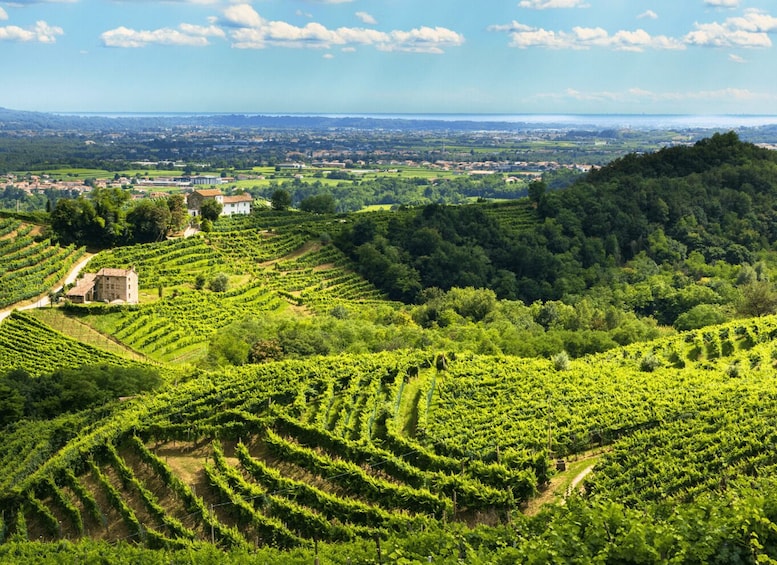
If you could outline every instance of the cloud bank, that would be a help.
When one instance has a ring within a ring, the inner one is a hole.
[[[0,27],[0,41],[28,42],[47,43],[55,43],[57,37],[64,34],[63,28],[56,26],[52,26],[44,21],[38,21],[34,26],[26,28],[15,26]],[[7,13],[2,12],[6,17],[1,19],[7,19]]]
[[[104,46],[133,48],[153,45],[207,46],[210,38],[227,38],[233,47],[241,49],[261,49],[272,47],[322,49],[370,46],[382,51],[440,54],[449,48],[464,44],[464,37],[455,31],[442,27],[421,27],[408,30],[395,30],[386,32],[367,28],[343,27],[331,29],[317,22],[311,22],[301,26],[282,21],[273,21],[265,19],[248,3],[227,6],[220,17],[216,18],[212,25],[205,27],[182,23],[178,28],[165,28],[153,30],[135,30],[123,26],[104,32],[101,37]],[[358,12],[356,16],[369,26],[378,22],[367,12]]]

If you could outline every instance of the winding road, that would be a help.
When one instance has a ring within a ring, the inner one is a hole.
[[[12,310],[27,310],[35,308],[40,308],[49,305],[50,301],[48,291],[44,294],[40,295],[32,302],[28,300],[17,303],[8,307],[0,312],[0,323],[11,314]],[[95,254],[91,253],[85,253],[84,257],[77,263],[73,266],[66,276],[63,283],[53,289],[54,293],[60,290],[65,286],[74,283],[82,270]]]

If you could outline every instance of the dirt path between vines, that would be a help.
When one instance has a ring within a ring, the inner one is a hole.
[[[595,464],[591,464],[591,465],[587,467],[578,474],[572,481],[569,486],[567,490],[567,496],[578,487],[578,486],[583,480],[593,469]]]
[[[568,470],[558,473],[551,478],[547,488],[536,497],[528,502],[523,514],[532,515],[537,513],[544,504],[564,504],[565,500],[575,489],[579,489],[585,477],[589,475],[605,452],[600,450],[581,455],[577,460],[567,462]]]

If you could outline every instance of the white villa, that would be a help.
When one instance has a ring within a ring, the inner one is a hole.
[[[187,197],[187,205],[190,216],[199,216],[202,203],[207,200],[214,200],[222,205],[221,216],[229,216],[239,214],[250,214],[253,197],[246,193],[233,196],[226,196],[218,189],[203,189],[194,191]]]

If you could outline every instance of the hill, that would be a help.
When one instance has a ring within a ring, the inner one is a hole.
[[[773,221],[777,214],[777,153],[739,140],[735,133],[716,134],[693,145],[673,147],[642,155],[632,154],[590,173],[567,189],[549,192],[541,182],[529,188],[533,208],[463,207],[427,206],[382,224],[366,219],[346,228],[335,241],[367,279],[396,299],[416,302],[422,289],[432,286],[447,289],[458,285],[494,288],[499,298],[519,299],[525,302],[560,300],[570,303],[591,294],[669,325],[694,306],[737,302],[708,286],[690,301],[670,291],[670,296],[631,296],[627,287],[644,282],[655,288],[657,273],[673,273],[659,282],[662,287],[691,294],[694,284],[718,273],[726,264],[735,270],[771,257],[776,239]]]
[[[189,376],[153,396],[111,406],[51,457],[31,458],[32,453],[47,453],[50,430],[62,425],[62,417],[46,423],[22,424],[8,431],[2,449],[4,528],[7,538],[128,540],[151,548],[193,548],[209,540],[226,549],[248,550],[256,545],[313,550],[314,541],[351,544],[378,536],[387,547],[399,547],[439,521],[488,524],[517,543],[506,555],[527,557],[551,548],[553,538],[534,529],[542,522],[568,528],[582,512],[594,522],[564,540],[582,553],[623,551],[629,531],[642,527],[644,548],[672,557],[694,552],[702,561],[728,548],[729,555],[751,556],[753,536],[763,535],[762,525],[748,522],[744,512],[759,512],[769,521],[768,498],[750,500],[751,481],[767,486],[775,463],[769,421],[777,405],[772,388],[773,337],[777,331],[777,319],[724,325],[576,361],[562,371],[550,362],[468,355],[445,361],[425,353],[343,356],[277,363]],[[593,448],[608,451],[587,481],[587,501],[572,499],[567,510],[547,511],[536,518],[522,518],[521,508],[552,476],[550,457],[573,457]],[[591,540],[589,530],[615,510],[620,517],[610,540]],[[679,517],[711,507],[720,513],[704,522],[680,525]],[[461,551],[473,556],[489,547],[481,529]],[[673,541],[656,548],[657,529],[673,531]],[[734,522],[743,532],[724,536],[711,533]],[[443,561],[458,550],[427,549]],[[706,547],[695,546],[695,536],[714,535]],[[436,534],[441,541],[461,529],[453,526]],[[31,452],[17,447],[35,437],[37,448]],[[735,497],[737,512],[720,512]],[[640,522],[644,513],[654,518],[650,525]]]
[[[626,160],[563,192],[532,191],[532,200],[456,208],[434,207],[342,216],[268,212],[217,221],[213,231],[188,238],[104,250],[87,267],[136,267],[141,279],[140,305],[72,305],[12,315],[0,325],[0,372],[22,369],[41,382],[72,370],[90,374],[106,364],[134,371],[159,370],[161,387],[49,417],[33,414],[4,427],[0,455],[0,562],[37,563],[50,559],[166,562],[197,561],[300,563],[321,562],[646,563],[754,563],[777,559],[777,459],[774,434],[777,316],[768,314],[773,295],[771,243],[746,248],[750,265],[690,248],[670,224],[647,219],[646,247],[631,247],[597,232],[595,213],[624,208],[637,187],[666,187],[633,207],[635,225],[650,209],[647,203],[700,181],[696,176],[762,167],[761,188],[766,196],[770,155],[726,135],[695,146]],[[515,262],[551,260],[558,272],[551,281],[497,267],[499,257]],[[697,233],[735,251],[736,233],[715,226],[712,205]],[[560,293],[527,303],[499,298],[510,289]],[[760,221],[770,198],[762,197],[753,216],[741,221]],[[721,187],[713,196],[723,199],[750,189]],[[13,409],[11,395],[1,394],[0,413]],[[582,219],[579,234],[569,227],[578,213]],[[584,284],[571,284],[569,277],[579,271]],[[589,266],[577,262],[595,249]]]

